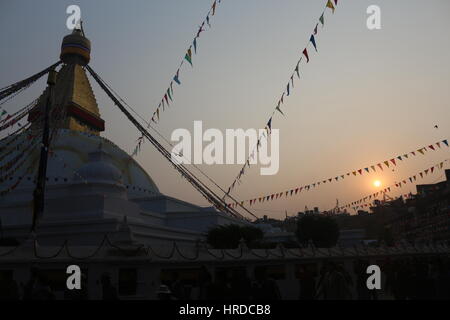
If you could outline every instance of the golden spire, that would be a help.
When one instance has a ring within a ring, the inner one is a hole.
[[[58,106],[63,106],[65,109],[66,117],[60,126],[67,129],[95,134],[97,134],[104,130],[104,121],[100,115],[98,105],[93,91],[85,71],[84,67],[90,60],[90,53],[91,45],[89,39],[87,39],[81,29],[74,29],[73,33],[64,37],[62,44],[60,57],[64,64],[59,72],[54,90],[54,101],[51,105]],[[40,112],[46,100],[47,92],[47,88],[41,96],[37,105],[30,113],[29,119],[32,121],[36,118],[36,113]]]

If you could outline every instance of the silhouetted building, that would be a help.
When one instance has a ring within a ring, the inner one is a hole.
[[[340,233],[338,241],[340,246],[345,247],[352,247],[352,246],[361,244],[364,239],[365,239],[366,233],[365,229],[347,229],[345,230],[340,230]]]
[[[394,241],[401,241],[405,240],[418,243],[429,242],[433,242],[443,240],[450,240],[450,174],[450,170],[445,170],[446,180],[435,184],[425,184],[416,186],[417,194],[412,196],[405,200],[402,198],[380,204],[372,208],[375,214],[382,215],[385,222],[385,226],[388,230]]]

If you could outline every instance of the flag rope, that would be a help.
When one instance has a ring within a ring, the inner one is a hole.
[[[247,167],[250,167],[250,162],[255,156],[255,152],[258,153],[262,140],[267,138],[270,136],[272,128],[272,120],[275,114],[278,112],[283,115],[284,115],[281,109],[281,105],[284,104],[285,96],[291,96],[291,90],[294,86],[294,79],[296,74],[299,80],[300,78],[299,68],[301,60],[305,57],[308,63],[310,59],[307,49],[311,43],[314,47],[317,53],[317,46],[316,42],[315,37],[318,33],[318,26],[320,22],[323,28],[325,23],[324,16],[327,8],[331,9],[334,15],[335,6],[337,6],[338,0],[334,0],[334,6],[331,0],[327,0],[325,7],[319,19],[319,22],[317,22],[313,31],[297,63],[295,68],[290,77],[287,84],[278,101],[276,106],[273,110],[264,128],[265,129],[258,138],[256,145],[252,150],[238,174],[229,187],[227,191],[226,195],[229,195],[234,188],[236,184],[241,182],[241,178],[244,174]]]
[[[291,196],[299,194],[303,190],[309,191],[311,188],[315,188],[321,185],[328,183],[341,181],[345,179],[345,177],[358,176],[365,174],[381,171],[398,165],[400,162],[411,158],[410,155],[415,156],[418,154],[424,155],[429,150],[436,151],[444,146],[449,147],[448,139],[444,139],[444,140],[428,145],[428,147],[422,147],[418,149],[375,164],[356,170],[350,171],[345,174],[341,174],[306,185],[298,186],[283,191],[246,200],[240,202],[242,205],[246,203],[250,204],[250,206],[257,202],[259,203],[279,199],[283,197]],[[236,202],[227,204],[232,207],[238,206]]]

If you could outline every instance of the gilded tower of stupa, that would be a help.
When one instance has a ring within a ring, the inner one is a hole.
[[[98,135],[102,131],[104,131],[104,121],[100,115],[98,105],[84,67],[89,63],[90,59],[91,43],[85,36],[81,29],[75,29],[72,33],[64,37],[62,41],[60,59],[64,64],[58,72],[56,83],[54,87],[54,96],[52,100],[52,109],[56,106],[62,106],[65,114],[65,119],[58,125],[62,128],[94,134]],[[30,113],[29,120],[33,122],[36,117],[42,110],[47,100],[48,93],[47,88],[40,97],[36,106]]]

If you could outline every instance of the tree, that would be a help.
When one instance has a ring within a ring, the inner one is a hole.
[[[310,240],[312,240],[315,246],[325,248],[335,246],[339,237],[339,227],[337,223],[333,218],[319,214],[306,214],[298,220],[297,226],[296,235],[300,243],[306,244]]]
[[[241,239],[244,239],[249,246],[258,242],[263,238],[263,232],[258,228],[251,226],[242,226],[235,224],[231,224],[229,225],[217,226],[210,229],[207,235],[207,241],[213,248],[220,249],[226,249],[237,248]]]

